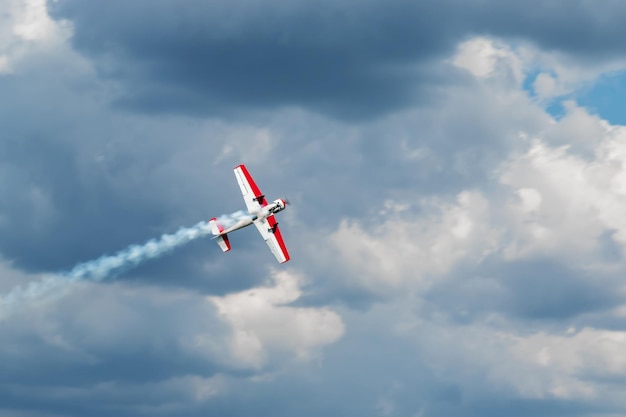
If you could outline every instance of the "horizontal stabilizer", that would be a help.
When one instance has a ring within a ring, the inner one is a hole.
[[[230,251],[231,247],[227,234],[223,233],[224,229],[218,222],[216,218],[212,218],[209,223],[213,235],[217,236],[216,240],[218,244],[224,253],[225,252]]]
[[[216,240],[218,244],[224,253],[225,252],[230,251],[231,247],[227,234],[224,234],[217,237]]]

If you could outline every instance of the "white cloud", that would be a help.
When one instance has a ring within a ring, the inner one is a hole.
[[[66,21],[54,21],[48,14],[45,0],[0,0],[0,8],[3,12],[0,16],[0,75],[13,73],[23,60],[31,54],[40,52],[47,49],[57,48],[65,43],[72,33],[71,25]]]
[[[586,153],[593,154],[595,149],[601,142],[605,140],[614,128],[608,122],[593,114],[590,114],[588,110],[579,106],[574,101],[568,100],[562,103],[565,110],[565,114],[558,121],[551,124],[545,131],[541,132],[541,139],[551,145],[567,145],[571,150]]]
[[[365,220],[344,219],[329,238],[337,259],[344,267],[345,281],[365,287],[375,293],[385,293],[393,289],[406,289],[405,285],[429,286],[429,279],[443,278],[457,265],[464,262],[477,264],[491,253],[503,261],[540,258],[571,262],[574,267],[593,268],[609,262],[603,253],[612,242],[626,251],[626,156],[626,127],[612,125],[572,103],[567,103],[568,112],[562,119],[548,123],[533,132],[538,139],[530,140],[522,134],[500,167],[493,170],[492,183],[483,184],[483,191],[467,190],[460,192],[455,203],[440,198],[422,200],[420,206],[415,205],[411,194],[381,203],[376,217]],[[536,104],[519,102],[532,109]],[[528,112],[526,108],[520,106],[519,112]]]
[[[622,71],[626,69],[626,63],[625,59],[581,60],[561,52],[542,50],[531,44],[525,43],[516,48],[516,53],[523,65],[525,73],[530,74],[534,72],[539,72],[533,84],[534,90],[540,100],[544,100],[563,96],[590,85],[604,75]]]
[[[59,28],[55,22],[50,18],[47,12],[46,0],[12,0],[14,21],[13,26],[13,33],[22,39],[30,41],[34,41],[49,40],[57,36]]]
[[[513,342],[510,348],[512,359],[527,364],[530,368],[527,378],[534,383],[536,396],[552,396],[562,398],[608,398],[619,399],[620,395],[616,396],[615,388],[605,386],[603,380],[626,376],[626,360],[622,354],[626,346],[626,332],[591,328],[584,328],[578,331],[572,329],[563,335],[541,332],[526,336],[511,337]]]
[[[481,37],[477,37],[462,43],[458,47],[457,52],[451,62],[458,67],[465,69],[478,78],[488,78],[501,75],[511,75],[513,80],[518,84],[523,81],[522,63],[519,57],[507,44],[493,39]]]
[[[300,287],[302,279],[291,271],[273,272],[274,287],[259,287],[222,297],[209,297],[210,301],[216,306],[220,315],[232,328],[232,338],[231,343],[233,354],[238,362],[246,366],[260,367],[265,364],[271,351],[284,351],[292,353],[301,359],[309,359],[315,348],[334,343],[343,335],[344,326],[340,316],[329,308],[293,307],[286,305],[299,299],[302,293]]]
[[[617,382],[626,376],[626,361],[622,353],[626,347],[626,332],[586,327],[580,329],[550,326],[544,330],[539,330],[495,314],[480,322],[459,325],[448,321],[435,314],[425,316],[414,315],[415,306],[424,303],[420,300],[410,296],[394,302],[395,306],[383,306],[377,309],[377,319],[367,315],[367,321],[380,322],[380,315],[394,321],[394,337],[398,338],[397,343],[405,339],[415,346],[416,356],[423,360],[439,382],[445,381],[460,387],[466,400],[497,396],[505,398],[581,400],[590,401],[600,400],[608,404],[625,404],[622,393],[624,386]]]
[[[533,83],[533,88],[535,92],[539,99],[546,99],[564,95],[570,92],[570,90],[560,83],[558,79],[554,76],[545,72],[541,72],[543,73],[538,74]]]
[[[384,292],[390,287],[402,288],[406,284],[424,283],[427,278],[444,274],[460,261],[478,261],[494,249],[498,240],[498,232],[489,225],[490,211],[489,203],[481,193],[473,191],[464,191],[458,195],[454,203],[448,203],[436,200],[424,201],[423,206],[431,211],[427,216],[418,215],[416,210],[407,212],[407,205],[395,205],[394,212],[400,212],[401,216],[380,217],[382,223],[364,225],[360,222],[344,220],[330,239],[341,260],[351,272],[347,279],[354,279],[374,292]],[[390,208],[386,207],[386,214]]]
[[[532,343],[541,333],[535,332],[528,334],[521,323],[510,321],[498,314],[493,314],[478,322],[460,324],[448,321],[442,313],[429,311],[427,303],[418,296],[404,295],[395,298],[393,303],[380,304],[358,319],[366,326],[370,322],[370,327],[380,332],[373,324],[390,323],[391,335],[384,335],[392,345],[399,346],[409,342],[416,359],[423,363],[436,383],[445,386],[459,387],[465,401],[470,403],[474,400],[480,401],[486,397],[535,399],[552,398],[569,398],[564,391],[555,394],[555,388],[567,384],[570,394],[588,393],[588,383],[579,379],[575,372],[566,373],[543,367],[535,362],[535,352],[528,352],[525,343]]]
[[[626,70],[626,61],[622,59],[587,61],[582,61],[564,53],[552,51],[548,52],[540,49],[529,43],[521,42],[515,46],[501,40],[483,37],[476,37],[459,44],[456,53],[451,61],[455,66],[467,70],[478,79],[487,80],[491,79],[512,80],[515,87],[521,87],[525,78],[537,74],[532,82],[533,90],[539,102],[565,96],[579,89],[590,85],[601,76]]]
[[[626,127],[610,126],[604,122],[585,129],[585,119],[591,117],[577,107],[574,114],[565,118],[561,127],[554,128],[571,132],[570,140],[574,145],[578,141],[587,140],[593,152],[592,156],[580,155],[567,146],[553,147],[540,140],[535,140],[525,154],[514,156],[503,165],[500,181],[514,190],[518,197],[510,200],[508,210],[510,218],[507,226],[512,232],[513,239],[505,251],[508,257],[521,257],[541,254],[563,255],[569,252],[578,254],[591,253],[597,248],[599,237],[605,233],[613,233],[613,239],[626,250],[626,221],[623,215],[626,210]],[[577,130],[566,126],[581,121],[583,128]]]
[[[430,278],[446,281],[454,267],[466,263],[477,265],[488,254],[495,263],[507,264],[511,260],[549,260],[578,272],[609,263],[603,253],[607,238],[626,251],[626,127],[611,124],[572,102],[565,102],[566,114],[559,120],[551,119],[540,107],[538,102],[518,100],[519,96],[507,92],[522,93],[521,85],[488,82],[516,72],[506,66],[519,62],[514,59],[507,62],[508,53],[517,54],[525,71],[543,62],[522,61],[531,55],[481,39],[461,46],[454,62],[480,79],[479,88],[501,98],[503,108],[515,101],[515,113],[524,115],[540,110],[547,123],[517,123],[523,134],[511,130],[513,116],[502,112],[490,118],[495,128],[488,133],[501,138],[517,135],[518,141],[509,146],[500,167],[493,172],[489,182],[459,193],[454,202],[439,199],[423,200],[420,209],[416,211],[410,185],[403,191],[401,198],[385,199],[374,208],[377,218],[345,219],[329,238],[342,266],[341,279],[360,285],[373,293],[391,295],[356,320],[392,323],[398,336],[412,340],[418,348],[418,356],[431,367],[437,381],[452,381],[454,386],[460,386],[465,400],[499,397],[506,398],[569,400],[623,407],[623,379],[626,374],[626,362],[621,354],[626,346],[626,332],[587,325],[579,331],[566,329],[583,315],[570,317],[566,323],[557,318],[549,323],[507,317],[506,300],[486,313],[462,318],[470,322],[459,325],[446,320],[457,306],[442,305],[431,309],[432,299],[423,299],[420,292],[404,290],[428,287]],[[537,92],[544,98],[565,94],[593,79],[609,67],[566,70],[555,65],[566,65],[561,61],[548,61],[553,64],[538,81]],[[580,279],[595,279],[588,285],[612,285],[608,292],[623,293],[622,283],[605,279],[607,269],[595,268],[593,274],[582,274]],[[493,270],[482,270],[479,264],[478,271],[468,268],[471,274],[488,274],[498,288],[504,288],[508,276],[492,277]],[[598,313],[610,321],[624,316],[624,306],[615,311]],[[392,409],[393,404],[382,396],[377,405],[382,414]],[[446,118],[445,107],[433,116],[454,124],[459,118]],[[405,149],[420,149],[420,156],[430,152],[404,141]],[[463,285],[473,289],[476,282],[468,274]],[[478,295],[485,297],[501,294],[497,290]],[[482,106],[483,112],[492,112],[490,107]],[[566,276],[562,282],[554,285],[568,285]],[[612,264],[618,272],[624,266]],[[407,123],[396,117],[395,124]],[[476,102],[487,103],[481,95]],[[473,111],[466,102],[465,112]]]

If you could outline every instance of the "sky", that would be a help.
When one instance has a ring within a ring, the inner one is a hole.
[[[479,0],[209,1],[195,0],[0,0],[0,415],[4,417],[286,416],[443,417],[534,416],[626,417],[626,123],[624,93],[626,82],[626,3],[610,0],[543,0],[515,1]],[[277,217],[292,260],[279,266],[253,227],[231,234],[232,251],[224,254],[210,238],[185,239],[179,247],[95,279],[71,273],[75,267],[245,207],[231,169],[243,162],[269,199],[288,197],[292,204]]]

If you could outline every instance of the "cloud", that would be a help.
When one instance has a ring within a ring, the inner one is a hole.
[[[285,271],[274,273],[275,286],[256,288],[220,297],[210,297],[209,299],[216,307],[221,317],[232,326],[232,339],[231,343],[233,354],[239,362],[250,366],[261,367],[267,360],[268,349],[295,353],[300,359],[307,359],[312,353],[312,349],[336,342],[344,334],[344,326],[340,316],[330,309],[299,308],[286,305],[299,299],[302,293],[299,287],[300,278],[292,273]]]
[[[362,117],[378,110],[369,108],[368,101],[375,98],[378,108],[387,109],[412,99],[412,93],[404,88],[407,82],[415,77],[415,72],[403,56],[407,47],[395,40],[404,33],[426,33],[427,29],[414,26],[407,20],[391,14],[385,19],[396,24],[398,34],[390,38],[362,35],[380,7],[355,9],[346,5],[322,4],[315,8],[299,5],[288,7],[278,1],[261,7],[249,2],[243,14],[226,2],[216,2],[208,6],[191,0],[183,6],[161,1],[146,9],[139,5],[129,7],[123,3],[108,5],[95,3],[87,9],[78,3],[60,2],[53,5],[54,14],[72,19],[77,35],[75,39],[77,48],[91,56],[102,58],[102,71],[124,82],[139,81],[129,94],[121,98],[121,103],[148,112],[171,111],[192,114],[227,114],[245,107],[306,105],[327,113],[337,113],[350,117]],[[156,50],[153,36],[145,38],[133,22],[139,15],[161,29],[153,34],[160,38]],[[431,51],[440,43],[433,40],[415,45],[420,50]],[[109,11],[114,9],[127,18],[112,20]],[[353,42],[363,42],[365,53],[352,48]],[[392,59],[380,66],[376,62],[381,56]],[[345,20],[340,16],[348,16],[356,11],[360,16]],[[122,59],[134,59],[133,65],[125,66]],[[107,37],[113,50],[101,42]],[[183,11],[190,8],[196,9],[193,15]],[[90,20],[99,15],[96,25]],[[424,20],[424,25],[433,26]]]
[[[75,47],[96,62],[101,74],[122,83],[126,92],[118,98],[118,104],[148,113],[168,112],[195,115],[233,116],[252,109],[301,107],[342,119],[361,120],[390,113],[419,103],[430,102],[441,83],[453,77],[434,62],[450,53],[457,44],[477,34],[525,42],[563,55],[576,57],[572,62],[607,62],[621,55],[619,46],[620,30],[610,22],[619,22],[624,10],[614,2],[596,8],[583,3],[571,8],[564,2],[555,1],[546,6],[536,2],[526,5],[456,1],[411,3],[374,1],[333,3],[324,1],[313,7],[304,3],[265,2],[263,8],[251,1],[237,6],[219,0],[208,5],[194,0],[175,3],[163,0],[146,7],[141,3],[80,2],[65,0],[49,4],[54,16],[72,21],[75,32],[73,39]],[[561,90],[546,89],[547,76],[542,74],[538,87],[544,96]],[[147,35],[136,22],[158,29]]]
[[[22,2],[0,34],[3,61],[0,156],[0,285],[4,291],[62,269],[243,206],[230,169],[246,162],[267,195],[287,195],[295,203],[280,216],[281,228],[293,257],[287,268],[270,272],[274,261],[254,229],[232,234],[233,251],[223,255],[212,241],[200,241],[103,285],[81,283],[59,298],[47,298],[0,322],[4,342],[0,349],[3,412],[16,414],[87,415],[309,415],[589,415],[621,412],[623,366],[615,357],[624,330],[622,208],[622,130],[572,101],[564,103],[563,117],[553,117],[544,107],[574,97],[581,87],[622,66],[621,36],[622,6],[552,3],[438,2],[257,3],[207,2],[78,2],[63,0],[46,4],[57,21],[47,20],[38,2],[30,13]],[[58,28],[58,41],[35,35],[50,24]]]
[[[330,238],[339,261],[353,271],[361,271],[353,276],[373,291],[380,284],[391,286],[429,276],[444,276],[461,262],[480,263],[488,257],[501,257],[505,261],[551,258],[593,268],[589,261],[594,258],[594,266],[621,262],[624,243],[620,208],[623,202],[623,127],[610,124],[574,105],[568,105],[568,113],[560,120],[544,124],[542,129],[536,131],[538,138],[530,139],[524,134],[520,135],[516,148],[498,165],[493,166],[491,173],[492,188],[489,193],[468,189],[442,200],[424,198],[416,200],[410,193],[397,199],[377,202],[376,221],[356,221],[346,218]]]
[[[105,401],[125,416],[155,412],[195,412],[230,392],[231,386],[257,374],[280,371],[286,366],[285,355],[291,356],[300,363],[321,357],[321,349],[336,342],[344,332],[342,318],[330,308],[294,307],[289,305],[301,297],[300,278],[286,272],[274,274],[275,286],[263,286],[238,293],[206,298],[194,292],[122,284],[101,285],[75,282],[71,292],[29,305],[0,322],[4,342],[0,349],[3,359],[1,384],[5,387],[2,397],[3,406],[19,408],[30,401],[30,409],[57,410],[63,415],[86,412],[94,401]],[[141,405],[133,400],[142,397]],[[32,404],[33,395],[39,399]]]
[[[351,276],[373,291],[389,286],[402,288],[403,284],[427,281],[433,276],[444,275],[453,268],[458,261],[472,259],[478,262],[495,248],[498,238],[498,232],[489,225],[489,205],[481,194],[467,191],[460,194],[454,204],[447,204],[439,202],[424,202],[433,207],[434,214],[417,216],[418,209],[402,210],[403,214],[398,219],[386,212],[380,212],[379,217],[385,220],[380,224],[365,229],[359,224],[343,222],[338,229],[330,238],[340,263],[344,263],[351,272]],[[402,208],[389,204],[395,211]]]
[[[97,398],[107,401],[121,412],[129,414],[142,408],[131,398],[144,397],[143,405],[149,409],[204,401],[219,390],[218,372],[229,369],[220,359],[226,352],[220,348],[226,335],[211,306],[196,295],[185,292],[164,291],[154,288],[134,288],[121,285],[96,285],[83,283],[74,285],[73,291],[62,297],[33,304],[0,323],[5,343],[0,348],[0,354],[3,358],[1,383],[3,387],[2,402],[5,408],[53,411],[65,416],[86,413]]]
[[[518,83],[523,82],[523,64],[519,56],[512,51],[507,44],[494,41],[488,38],[477,37],[462,43],[458,46],[457,51],[452,61],[455,66],[465,69],[477,78],[487,78],[503,72],[502,69],[509,70],[513,76],[512,78]]]
[[[512,160],[503,167],[501,180],[504,184],[517,189],[518,199],[511,201],[511,212],[513,223],[510,228],[518,236],[507,249],[507,256],[519,257],[529,253],[580,254],[593,252],[600,244],[600,238],[607,232],[613,241],[623,249],[626,239],[620,208],[624,203],[624,172],[623,127],[597,124],[595,131],[603,133],[591,144],[594,153],[590,161],[569,152],[566,147],[552,148],[539,141],[535,142],[526,154]],[[576,118],[579,125],[585,122],[586,116]],[[569,136],[570,143],[577,144],[575,137]],[[582,128],[581,133],[590,133]],[[569,124],[570,120],[566,119],[565,124]]]
[[[0,18],[1,25],[0,34],[0,77],[13,73],[18,72],[29,65],[28,61],[35,55],[42,52],[61,49],[71,34],[71,28],[67,21],[55,21],[48,14],[45,0],[29,0],[25,1],[15,0],[3,0],[0,4],[5,12]]]
[[[626,373],[625,364],[618,353],[626,341],[626,334],[622,331],[614,331],[586,328],[579,330],[571,327],[566,335],[557,335],[541,333],[517,340],[512,350],[514,354],[538,368],[543,368],[548,377],[552,379],[553,387],[547,386],[542,389],[558,397],[573,397],[579,395],[592,398],[602,395],[594,383],[601,382],[602,378],[622,376]],[[562,385],[559,384],[561,378],[566,379]]]

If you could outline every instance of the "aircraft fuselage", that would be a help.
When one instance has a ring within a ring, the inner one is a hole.
[[[248,226],[254,223],[255,221],[264,219],[268,217],[285,209],[286,205],[286,201],[282,199],[278,199],[263,207],[257,212],[249,213],[249,217],[244,218],[240,220],[236,223],[223,231],[219,234],[225,234]]]

